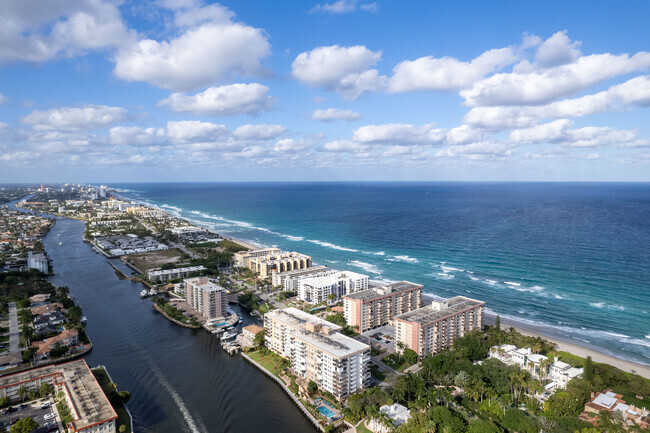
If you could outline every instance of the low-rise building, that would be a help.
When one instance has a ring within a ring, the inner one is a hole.
[[[607,412],[611,413],[618,412],[620,415],[622,424],[629,427],[636,425],[643,429],[650,428],[650,412],[645,408],[638,408],[633,405],[626,404],[622,395],[614,393],[610,390],[606,390],[600,393],[592,393],[591,398],[585,405],[584,411],[580,415],[581,419],[597,426],[599,422],[599,416],[590,416],[590,414],[594,414],[598,415],[603,412]]]
[[[421,358],[429,354],[435,354],[451,346],[455,339],[461,337],[470,331],[482,329],[483,319],[484,302],[461,296],[457,296],[443,301],[434,301],[429,305],[394,317],[396,331],[395,336],[397,342],[403,343],[404,347],[415,351]]]
[[[35,362],[38,362],[48,357],[50,353],[57,345],[66,346],[72,350],[76,346],[79,344],[78,330],[74,329],[65,329],[59,334],[41,341],[34,341],[31,346],[35,348],[36,350],[34,357]]]
[[[187,303],[197,312],[208,319],[213,319],[227,316],[227,305],[226,292],[224,288],[209,281],[207,277],[194,277],[196,278],[185,279],[185,295]]]
[[[295,375],[307,381],[314,381],[320,388],[329,392],[336,398],[340,400],[369,385],[370,376],[370,346],[339,333],[342,327],[294,308],[286,308],[265,313],[264,320],[266,347],[290,361],[291,368]]]
[[[19,388],[24,387],[29,391],[38,391],[43,383],[53,385],[56,394],[62,393],[73,419],[66,427],[68,432],[101,433],[117,433],[116,423],[117,415],[84,359],[61,364],[47,366],[5,376],[0,378],[0,397],[6,397],[13,401],[19,400]]]
[[[199,266],[193,266],[182,268],[171,269],[163,270],[151,270],[147,272],[147,277],[150,281],[155,282],[166,282],[175,279],[182,278],[186,278],[190,273],[197,272],[201,272],[207,270],[203,265]]]
[[[297,282],[298,288],[298,298],[312,304],[317,304],[322,302],[333,303],[338,302],[341,298],[341,296],[368,289],[369,279],[367,275],[346,271],[326,270],[320,273],[301,278]]]
[[[242,328],[242,333],[237,337],[237,341],[243,346],[252,347],[256,344],[254,342],[256,335],[265,330],[264,328],[258,325],[252,324]]]
[[[371,288],[348,294],[343,296],[344,315],[348,325],[357,329],[359,333],[388,324],[394,316],[414,310],[421,306],[421,292],[422,286],[406,281],[402,281],[383,286]]]
[[[530,372],[533,377],[539,379],[547,379],[551,382],[545,385],[545,392],[546,396],[552,394],[555,390],[565,388],[569,381],[574,378],[579,376],[584,372],[584,368],[579,368],[573,367],[555,357],[552,362],[544,355],[533,353],[531,348],[518,348],[513,345],[504,344],[504,345],[491,347],[489,353],[489,357],[497,359],[508,365],[517,365],[522,369]]]
[[[140,206],[142,207],[129,207],[127,210],[128,213],[132,213],[138,216],[148,218],[161,218],[167,215],[165,212],[159,210]]]
[[[389,433],[395,428],[408,421],[411,417],[410,410],[406,407],[395,402],[394,404],[381,406],[379,410],[381,414],[386,414],[392,423],[392,427],[385,425],[380,419],[371,419],[368,424],[369,428],[376,433]]]

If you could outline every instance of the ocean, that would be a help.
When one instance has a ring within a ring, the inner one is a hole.
[[[424,285],[424,292],[433,297],[466,296],[486,301],[488,311],[540,330],[546,334],[627,360],[650,364],[650,184],[578,183],[356,183],[169,183],[108,185],[122,190],[121,195],[155,206],[173,215],[183,217],[219,233],[266,246],[274,246],[311,255],[314,262],[335,268],[368,274],[372,280],[382,282],[407,280]]]

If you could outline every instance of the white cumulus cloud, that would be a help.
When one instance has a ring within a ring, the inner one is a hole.
[[[116,64],[114,72],[118,78],[128,81],[144,81],[159,87],[175,91],[187,91],[214,84],[236,76],[251,76],[261,72],[261,60],[270,55],[270,46],[262,30],[231,20],[231,14],[221,6],[214,5],[196,9],[179,12],[177,16],[177,24],[181,25],[183,32],[175,38],[165,41],[146,39],[140,41],[127,49],[120,50],[115,57]]]
[[[233,135],[239,139],[260,140],[264,140],[276,137],[286,132],[288,130],[285,126],[277,124],[248,124],[240,126],[234,130]]]
[[[410,61],[403,61],[393,68],[393,75],[390,79],[388,90],[391,93],[434,90],[441,91],[451,91],[458,90],[468,87],[478,80],[516,61],[517,57],[512,47],[489,50],[469,62],[464,62],[452,57],[435,58],[431,56],[423,57]]]
[[[353,100],[359,97],[365,91],[376,92],[383,90],[386,86],[387,78],[379,75],[377,69],[369,69],[381,59],[381,51],[374,52],[363,46],[342,47],[336,45],[320,47],[299,54],[292,64],[292,72],[294,77],[300,81],[315,87],[319,87],[340,93],[347,99]]]
[[[335,108],[330,108],[326,109],[321,109],[315,110],[311,117],[314,120],[322,121],[327,122],[335,120],[339,120],[354,121],[359,120],[363,117],[361,114],[353,110],[346,110]]]
[[[268,87],[257,83],[243,84],[237,84],[211,87],[199,93],[192,95],[188,95],[181,93],[173,93],[167,98],[159,102],[159,106],[168,106],[172,111],[192,113],[197,115],[224,116],[239,114],[249,114],[253,115],[263,113],[273,108],[274,98],[270,96]]]
[[[39,130],[73,130],[92,129],[106,127],[129,118],[129,114],[125,108],[99,105],[87,105],[79,107],[64,107],[52,109],[44,111],[35,111],[22,118],[21,122],[33,125],[34,129]]]
[[[439,144],[446,138],[446,130],[435,128],[435,124],[427,124],[420,127],[410,124],[394,123],[392,124],[368,125],[359,128],[354,131],[353,137],[356,142],[367,144]]]

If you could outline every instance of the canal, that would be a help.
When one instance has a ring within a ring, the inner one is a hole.
[[[119,280],[105,257],[95,253],[89,244],[83,242],[84,222],[72,219],[58,218],[56,223],[43,240],[45,248],[52,261],[54,273],[50,280],[55,286],[69,286],[71,294],[82,307],[88,322],[86,330],[94,345],[92,352],[85,357],[89,365],[105,365],[119,388],[131,391],[131,399],[128,405],[134,419],[135,432],[177,433],[236,432],[314,432],[314,428],[276,384],[238,356],[231,357],[224,352],[216,338],[202,330],[190,330],[176,326],[154,311],[149,299],[139,299],[142,284],[128,280]],[[116,260],[111,262],[122,269],[122,264]],[[252,319],[245,313],[245,323]]]

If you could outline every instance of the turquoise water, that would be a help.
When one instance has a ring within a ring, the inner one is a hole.
[[[463,295],[486,301],[488,310],[560,338],[624,358],[650,364],[650,184],[478,183],[258,183],[238,184],[198,183],[110,185],[128,190],[123,194],[227,235],[263,245],[298,251],[311,255],[315,263],[368,274],[372,280],[384,282],[404,279],[422,284],[427,295],[443,297]]]
[[[325,416],[328,418],[332,418],[336,416],[336,413],[329,409],[328,407],[324,406],[320,406],[317,408],[319,412],[320,412]]]

